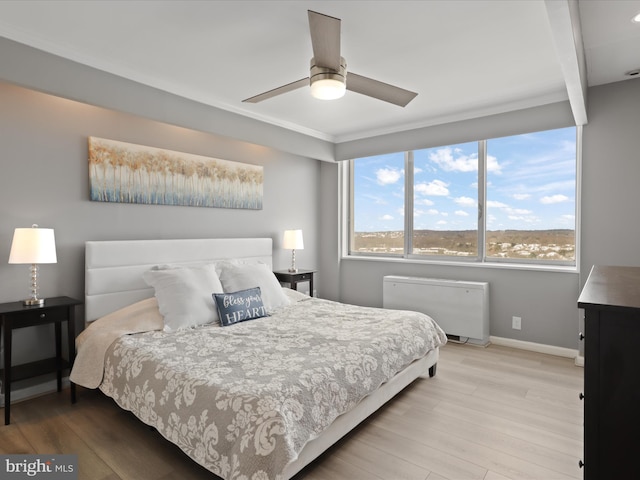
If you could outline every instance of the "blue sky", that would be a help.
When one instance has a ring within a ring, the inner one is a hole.
[[[513,229],[532,230],[575,228],[575,216],[576,128],[561,129],[489,140],[487,146],[487,230]],[[414,151],[414,229],[453,230],[477,229],[478,167],[477,141],[463,144]],[[354,171],[355,232],[404,230],[404,152],[356,160]]]

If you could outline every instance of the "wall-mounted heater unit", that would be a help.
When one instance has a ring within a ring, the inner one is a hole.
[[[485,282],[472,282],[400,276],[385,276],[383,280],[383,308],[419,311],[431,316],[442,328],[448,335],[463,341],[484,346],[489,343],[489,284]]]

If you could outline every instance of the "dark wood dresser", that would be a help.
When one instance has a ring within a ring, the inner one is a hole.
[[[640,449],[640,267],[594,266],[578,300],[578,307],[585,310],[584,345],[585,364],[584,401],[584,480],[624,479],[639,478],[638,456]]]

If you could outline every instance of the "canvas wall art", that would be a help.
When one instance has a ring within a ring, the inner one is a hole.
[[[248,209],[262,209],[263,189],[263,167],[220,159],[93,137],[89,137],[89,161],[90,197],[92,201],[149,204]]]

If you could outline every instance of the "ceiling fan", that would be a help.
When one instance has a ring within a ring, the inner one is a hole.
[[[340,55],[340,42],[341,20],[336,18],[308,10],[310,32],[314,57],[311,60],[310,76],[243,100],[248,103],[257,103],[287,92],[310,85],[312,96],[323,99],[333,99],[342,97],[347,89],[352,91],[403,107],[407,105],[418,93],[413,92],[351,72],[347,73],[347,67],[345,59]]]

